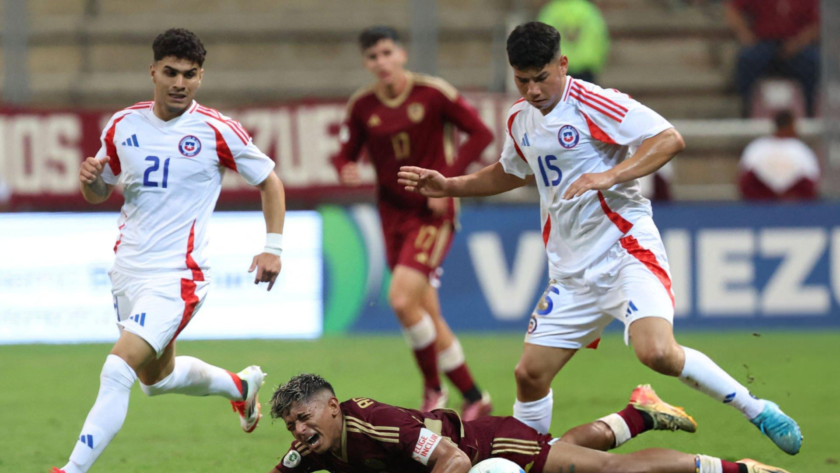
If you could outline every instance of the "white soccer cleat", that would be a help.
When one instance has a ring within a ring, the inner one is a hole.
[[[247,433],[251,432],[256,428],[261,416],[261,406],[258,400],[258,393],[267,374],[262,372],[260,366],[252,365],[240,371],[237,375],[241,379],[247,383],[247,388],[246,399],[243,401],[230,401],[234,411],[239,413],[241,428]]]

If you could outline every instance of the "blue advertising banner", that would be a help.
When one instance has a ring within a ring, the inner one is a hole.
[[[789,328],[840,327],[840,206],[828,204],[749,205],[745,204],[698,205],[676,204],[655,207],[654,216],[668,251],[676,306],[677,328],[741,329],[774,327]],[[530,315],[547,282],[547,265],[539,225],[539,211],[536,205],[492,205],[464,206],[460,230],[445,261],[440,296],[443,312],[453,329],[461,331],[526,330]],[[355,227],[356,249],[367,253],[353,268],[344,268],[344,281],[358,289],[339,288],[328,253],[324,258],[327,265],[325,331],[387,331],[399,328],[387,302],[388,273],[385,267],[378,218],[374,207],[360,206],[347,209],[327,209],[335,218],[328,218],[324,210],[325,252],[331,251],[328,234],[336,219],[342,222],[344,230]],[[344,233],[340,240],[344,256],[353,243]],[[335,299],[340,292],[344,304]]]

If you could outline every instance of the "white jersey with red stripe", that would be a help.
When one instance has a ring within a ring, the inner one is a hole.
[[[118,112],[110,119],[101,137],[102,146],[95,157],[110,156],[110,161],[103,171],[102,178],[109,185],[124,184],[124,201],[119,219],[120,236],[114,248],[116,254],[114,268],[123,273],[137,275],[179,272],[183,277],[200,281],[209,267],[204,251],[206,247],[208,222],[220,194],[222,178],[226,168],[241,174],[249,184],[256,185],[264,181],[274,168],[274,162],[253,144],[249,135],[239,123],[195,102],[180,116],[169,121],[160,120],[153,112],[153,102],[142,102]]]
[[[534,174],[541,198],[541,224],[548,257],[550,278],[557,279],[578,275],[627,233],[640,218],[652,215],[650,202],[642,196],[637,181],[628,181],[601,192],[591,191],[571,200],[564,200],[563,195],[569,186],[585,173],[606,172],[628,157],[643,141],[673,127],[670,123],[655,112],[625,94],[567,76],[561,100],[550,113],[544,116],[539,110],[521,99],[510,110],[507,120],[507,134],[500,161],[506,173],[523,178]]]

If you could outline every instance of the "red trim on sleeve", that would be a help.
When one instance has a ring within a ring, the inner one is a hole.
[[[620,215],[612,210],[608,205],[601,191],[598,191],[597,193],[602,209],[608,218],[610,220],[616,225],[621,232],[625,234],[631,230],[634,225],[625,219]]]
[[[671,287],[671,281],[668,273],[664,270],[656,259],[655,255],[649,250],[642,247],[636,239],[632,236],[626,236],[620,240],[621,245],[627,252],[645,265],[659,280],[665,288],[669,295],[673,306],[675,306],[674,296]]]
[[[192,256],[192,253],[194,249],[194,243],[195,237],[194,230],[196,222],[195,219],[191,228],[187,246],[186,259],[186,267],[192,271],[194,281],[205,281],[203,273],[200,268],[194,260]]]
[[[551,229],[551,217],[548,213],[545,225],[543,227],[542,235],[545,247],[546,245],[546,248],[549,240]]]
[[[587,106],[593,110],[600,113],[605,116],[615,121],[620,123],[622,120],[612,113],[597,105],[587,100],[583,97],[576,91],[572,91],[570,95],[577,100],[582,104]]]
[[[231,151],[219,130],[210,123],[206,122],[208,126],[212,128],[215,133],[216,141],[216,151],[220,164],[234,171],[237,171],[237,167]]]
[[[508,119],[507,126],[508,132],[513,142],[515,149],[519,156],[523,161],[527,163],[527,160],[521,150],[515,138],[512,134],[512,126],[516,116],[522,111],[520,110],[513,113]]]
[[[613,111],[622,118],[629,110],[625,107],[607,97],[588,90],[581,86],[576,84],[575,91],[581,93],[588,99],[600,104]],[[612,89],[617,92],[617,89]]]
[[[113,124],[108,130],[104,139],[106,150],[106,155],[110,157],[109,165],[115,177],[121,173],[121,165],[115,144],[114,143],[114,138],[117,124],[129,114],[126,114],[114,120]]]
[[[250,136],[244,128],[236,121],[231,119],[227,119],[221,115],[221,113],[216,110],[201,106],[198,106],[196,110],[197,112],[220,121],[228,126],[239,137],[243,144],[247,144],[250,138]]]
[[[589,128],[590,134],[593,138],[599,141],[609,144],[618,144],[605,132],[587,115],[581,111],[581,113],[584,117],[586,121]]]

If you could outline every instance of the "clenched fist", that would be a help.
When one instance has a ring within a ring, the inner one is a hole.
[[[110,157],[106,156],[100,159],[92,157],[87,158],[82,164],[79,175],[80,181],[85,184],[89,185],[94,183],[101,175],[104,169],[104,166],[110,161]]]

